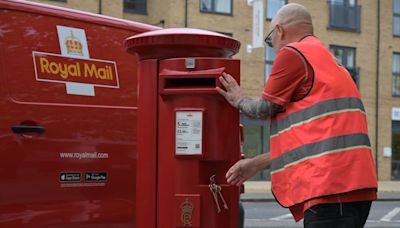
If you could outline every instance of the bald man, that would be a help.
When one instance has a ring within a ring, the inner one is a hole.
[[[279,203],[290,210],[296,222],[304,218],[304,227],[309,228],[323,227],[327,228],[331,227],[356,228],[363,227],[367,219],[372,201],[377,199],[377,178],[369,141],[365,111],[356,86],[347,71],[335,61],[335,59],[314,34],[311,16],[303,5],[291,3],[281,8],[271,22],[270,29],[265,41],[277,54],[269,77],[259,98],[247,98],[238,84],[231,75],[225,73],[219,78],[224,89],[217,87],[217,91],[232,105],[248,116],[259,119],[271,119],[270,152],[248,159],[240,160],[230,168],[226,174],[227,182],[239,186],[258,172],[268,167],[271,171],[272,192]]]

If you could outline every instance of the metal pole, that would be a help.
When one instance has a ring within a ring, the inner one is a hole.
[[[98,4],[99,2],[98,10],[99,8],[98,14],[102,14],[102,0],[99,0]]]
[[[379,136],[379,91],[380,83],[379,85],[380,74],[379,76],[380,60],[379,56],[380,54],[380,0],[377,0],[377,38],[376,59],[376,90],[375,111],[375,160],[376,170],[378,178],[379,180],[378,169],[379,168],[378,161],[378,157],[379,153],[378,152],[379,148],[378,144]]]
[[[185,0],[185,16],[184,23],[184,27],[188,27],[188,0]]]

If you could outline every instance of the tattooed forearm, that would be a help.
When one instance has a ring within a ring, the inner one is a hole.
[[[266,100],[261,98],[259,99],[252,99],[247,97],[243,97],[240,101],[239,100],[238,107],[242,112],[251,117],[259,119],[265,119],[269,117],[270,116],[274,116],[275,113],[272,106],[272,105],[273,104]]]

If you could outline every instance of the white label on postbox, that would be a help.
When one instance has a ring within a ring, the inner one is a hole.
[[[177,111],[176,114],[176,155],[202,155],[202,140],[203,112],[199,111]]]

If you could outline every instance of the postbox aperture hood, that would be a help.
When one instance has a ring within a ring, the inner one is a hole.
[[[234,38],[218,33],[204,30],[188,28],[167,28],[169,29],[164,29],[147,32],[132,36],[125,40],[125,49],[130,53],[137,54],[140,59],[160,59],[184,57],[215,57],[228,58],[238,53],[240,46],[240,42]]]

